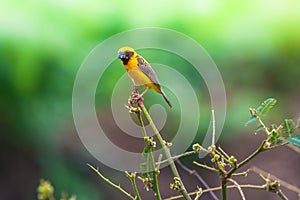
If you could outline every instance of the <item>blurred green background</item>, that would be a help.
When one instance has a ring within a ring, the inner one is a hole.
[[[274,97],[279,100],[278,105],[272,112],[271,121],[279,123],[283,117],[298,118],[300,111],[300,96],[299,92],[300,76],[300,1],[296,0],[285,1],[279,0],[240,1],[236,0],[222,1],[215,0],[205,1],[135,1],[131,0],[123,1],[71,1],[67,0],[57,1],[32,1],[1,1],[0,6],[0,122],[1,129],[0,140],[0,193],[1,199],[34,199],[40,178],[48,179],[53,183],[58,194],[63,191],[78,195],[78,199],[120,199],[125,198],[98,178],[85,164],[88,162],[100,165],[85,149],[79,140],[74,127],[72,116],[72,88],[76,73],[84,59],[95,46],[110,36],[129,29],[155,26],[169,28],[183,33],[194,39],[205,48],[217,65],[223,77],[226,89],[228,105],[226,122],[220,143],[226,145],[243,142],[246,134],[253,136],[251,127],[243,127],[244,123],[249,117],[248,108],[258,106],[265,98]],[[123,174],[101,165],[106,175],[116,182],[122,182]],[[120,67],[115,73],[117,77],[126,72]],[[293,183],[299,185],[299,174]],[[297,156],[296,164],[300,164]]]

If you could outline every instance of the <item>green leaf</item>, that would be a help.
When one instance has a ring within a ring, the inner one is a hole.
[[[296,128],[294,123],[292,119],[285,119],[283,123],[281,124],[282,126],[281,133],[282,137],[286,138],[291,137],[291,136],[295,130],[295,128]]]
[[[295,146],[300,147],[300,135],[298,134],[296,135],[295,135],[292,137],[287,139],[287,140],[289,143],[294,145]]]
[[[259,132],[260,131],[264,128],[263,125],[259,125],[261,126],[258,126],[255,132]]]
[[[273,98],[269,98],[266,100],[256,109],[257,113],[259,116],[264,115],[276,104],[277,100]]]
[[[246,126],[256,121],[258,119],[254,116],[253,116],[245,123],[245,127]]]

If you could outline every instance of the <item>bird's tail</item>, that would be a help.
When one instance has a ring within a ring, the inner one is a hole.
[[[171,109],[172,107],[172,106],[169,100],[163,90],[161,90],[161,93],[163,97],[169,106]]]

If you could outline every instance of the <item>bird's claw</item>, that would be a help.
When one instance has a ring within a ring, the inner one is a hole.
[[[137,93],[133,93],[130,100],[130,104],[136,104],[140,102],[143,102],[144,100],[142,96],[143,95],[141,95]]]
[[[132,85],[132,92],[134,93],[138,93],[139,86],[137,85]]]

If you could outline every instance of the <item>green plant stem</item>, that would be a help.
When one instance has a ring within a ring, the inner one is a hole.
[[[186,152],[185,152],[181,154],[171,157],[174,161],[175,160],[182,157],[187,156],[198,153],[195,151],[188,151]],[[156,163],[158,164],[162,164],[166,162],[168,162],[168,160],[163,160],[159,162]]]
[[[132,179],[132,186],[136,195],[136,200],[141,200],[141,197],[137,188],[136,182],[135,179]]]
[[[283,200],[288,200],[288,198],[279,190],[277,193],[278,196]]]
[[[162,199],[159,188],[158,177],[158,169],[156,169],[155,164],[155,160],[153,154],[153,149],[152,147],[149,151],[149,153],[150,161],[153,172],[152,171],[153,177],[153,190],[155,194],[156,199],[158,200],[162,200]],[[147,133],[145,128],[144,123],[142,119],[141,112],[137,113],[139,120],[139,121],[141,125],[142,132],[144,137],[147,137]],[[148,155],[147,158],[148,160]],[[148,173],[148,170],[147,171]]]
[[[98,169],[94,168],[92,165],[88,164],[87,165],[94,171],[105,181],[110,185],[115,188],[117,189],[130,198],[130,199],[135,200],[135,198],[121,187],[121,186],[114,183],[100,173]]]
[[[227,181],[232,175],[235,171],[243,166],[255,157],[260,153],[266,150],[265,148],[266,140],[264,140],[260,146],[249,156],[238,164],[227,173],[225,172],[224,174],[221,170],[222,179],[221,183],[222,191],[222,196],[223,200],[227,200]]]
[[[285,188],[298,194],[300,194],[300,188],[296,187],[297,186],[292,185],[285,181],[280,179],[273,175],[261,169],[256,167],[252,167],[250,170],[260,175],[262,175],[266,177],[268,176],[270,178],[274,180],[278,180],[280,182],[280,186],[285,187]]]
[[[253,189],[258,189],[265,190],[265,185],[256,185],[246,184],[244,185],[240,185],[240,188]],[[202,193],[206,193],[212,191],[217,191],[223,189],[220,186],[219,187],[215,187],[207,189],[203,189],[202,192]],[[176,195],[178,196],[174,196],[164,199],[165,200],[172,200],[179,199],[183,197],[182,195]],[[231,189],[236,188],[238,187],[235,185],[229,185],[228,184],[227,189]],[[190,195],[197,195],[195,194],[199,191],[198,190],[190,193],[188,194]]]
[[[185,199],[187,200],[191,200],[190,196],[189,196],[187,191],[181,179],[174,162],[172,158],[171,154],[163,139],[160,134],[152,120],[152,119],[147,110],[143,104],[139,104],[140,107],[145,115],[145,116],[154,132],[155,135],[162,148],[167,159],[171,170],[174,176],[179,178],[181,185],[181,191],[180,191]]]
[[[227,182],[226,178],[222,178],[221,189],[222,187],[222,198],[223,200],[227,200]]]
[[[249,156],[238,164],[237,165],[237,166],[233,168],[228,172],[227,177],[230,178],[233,173],[238,169],[245,165],[246,164],[260,153],[266,150],[264,147],[266,142],[266,140],[264,140],[260,146]]]
[[[235,185],[236,185],[238,190],[239,190],[242,200],[246,200],[244,193],[242,189],[238,183],[234,180],[230,178],[230,179],[227,180],[231,182]]]
[[[212,171],[216,172],[220,171],[215,168],[208,166],[204,164],[199,163],[195,161],[193,161],[193,165],[194,164],[198,166]]]
[[[134,173],[129,174],[127,171],[126,173],[130,180],[132,184],[132,186],[136,195],[136,199],[135,197],[136,200],[141,200],[141,197],[139,193],[135,179],[136,178],[136,174]]]
[[[139,112],[137,113],[138,119],[139,121],[141,126],[143,137],[147,137],[147,133],[145,128],[144,123],[142,119],[141,113]]]

